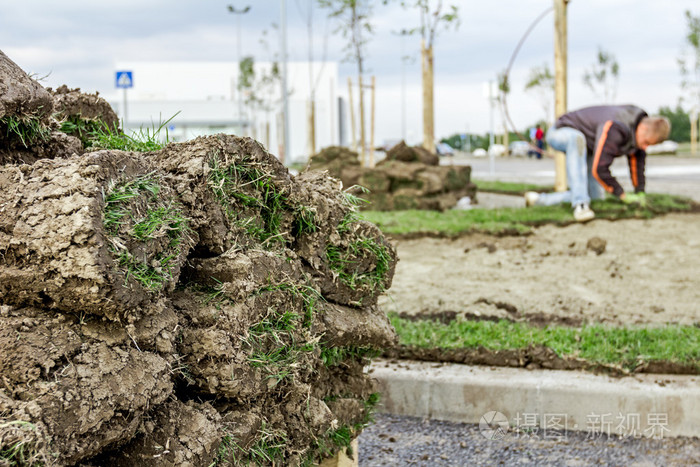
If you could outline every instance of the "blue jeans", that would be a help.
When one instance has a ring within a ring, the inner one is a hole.
[[[592,174],[592,165],[593,159],[592,155],[587,155],[586,140],[582,132],[573,128],[564,127],[560,128],[552,128],[547,132],[546,139],[551,148],[566,153],[566,167],[569,190],[563,192],[545,193],[540,195],[536,204],[541,205],[553,205],[567,202],[575,206],[582,203],[589,204],[591,199],[602,199],[604,195],[602,188]]]

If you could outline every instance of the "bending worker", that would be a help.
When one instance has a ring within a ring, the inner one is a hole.
[[[574,219],[579,222],[585,222],[594,218],[595,214],[589,207],[591,199],[601,199],[605,196],[602,189],[628,203],[645,203],[645,151],[648,146],[663,142],[670,133],[670,122],[664,117],[649,117],[645,111],[633,105],[614,106],[598,106],[585,108],[562,115],[547,133],[546,141],[553,148],[566,153],[566,163],[569,191],[549,193],[526,192],[525,197],[526,205],[552,205],[567,202],[572,203]],[[615,157],[627,156],[634,193],[625,193],[622,187],[611,173],[610,167]]]

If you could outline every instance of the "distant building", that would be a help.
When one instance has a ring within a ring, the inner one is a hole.
[[[127,92],[125,128],[129,129],[152,128],[171,118],[167,126],[170,138],[180,141],[207,134],[224,133],[251,136],[263,143],[272,154],[278,155],[283,133],[281,111],[281,85],[277,82],[261,84],[261,77],[271,72],[272,64],[268,62],[255,63],[254,105],[247,102],[251,94],[237,90],[239,64],[232,62],[156,62],[124,61],[115,63],[115,70],[132,70],[133,86]],[[312,66],[316,85],[316,151],[326,146],[346,143],[340,139],[349,133],[343,126],[347,120],[341,110],[346,107],[338,96],[338,64],[334,62],[314,62]],[[290,145],[286,162],[305,161],[309,155],[308,109],[311,91],[308,62],[287,62],[287,81],[289,109]],[[117,93],[109,101],[121,119],[124,119],[123,96]]]

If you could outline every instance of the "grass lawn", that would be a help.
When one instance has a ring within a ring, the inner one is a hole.
[[[483,348],[496,351],[525,349],[532,345],[550,348],[561,358],[575,357],[593,364],[614,365],[631,371],[643,363],[659,361],[691,366],[700,371],[700,327],[672,325],[661,327],[616,327],[591,324],[576,328],[553,325],[544,328],[524,323],[458,320],[445,324],[433,321],[410,321],[393,314],[389,316],[400,338],[400,344],[410,347],[449,350]],[[550,223],[564,225],[575,222],[569,205],[522,208],[452,210],[443,212],[414,210],[385,212],[375,211],[362,211],[361,216],[379,226],[383,232],[393,235],[412,235],[431,234],[454,236],[474,232],[494,234],[527,234],[536,226]],[[647,206],[627,205],[614,198],[593,202],[592,207],[598,219],[648,218],[673,212],[700,212],[700,205],[689,198],[662,194],[647,194]],[[480,190],[518,195],[528,191],[551,191],[551,187],[518,183],[496,182],[475,182]]]
[[[478,191],[519,195],[524,195],[524,193],[528,191],[547,192],[555,191],[552,185],[542,185],[522,183],[480,180],[471,180],[477,187]]]
[[[379,226],[384,233],[396,235],[407,235],[425,233],[452,236],[473,232],[481,232],[495,234],[527,234],[536,226],[551,223],[565,225],[574,222],[571,208],[567,204],[554,206],[535,206],[526,209],[518,208],[455,210],[442,212],[422,210],[392,211],[362,211],[360,216]],[[596,219],[650,218],[655,216],[672,212],[697,212],[699,208],[698,204],[688,198],[662,194],[647,194],[647,206],[643,207],[625,204],[615,198],[592,202],[591,207],[596,213]],[[499,182],[504,186],[512,185],[521,188],[522,184],[510,184]]]
[[[661,327],[627,327],[623,328],[598,325],[585,325],[579,328],[557,326],[539,327],[502,320],[498,322],[487,321],[455,320],[448,324],[432,321],[414,321],[403,319],[394,314],[390,314],[390,319],[398,334],[402,345],[424,348],[458,349],[483,347],[492,350],[512,350],[526,348],[531,345],[542,345],[555,351],[559,357],[577,357],[592,363],[618,365],[628,370],[632,370],[643,362],[661,361],[693,366],[700,371],[700,327],[673,325]]]

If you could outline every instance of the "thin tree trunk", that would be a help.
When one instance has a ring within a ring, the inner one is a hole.
[[[355,117],[353,97],[352,88],[352,82],[350,77],[348,77],[349,106],[349,109],[351,124],[352,148],[354,152],[358,152],[357,142],[356,135],[356,122]]]
[[[559,117],[567,112],[567,90],[568,46],[567,19],[567,0],[554,0],[554,11],[555,15],[554,36],[555,99],[555,121]],[[567,187],[566,164],[565,155],[558,151],[555,154],[555,181],[554,185],[555,191],[559,192],[566,191]]]
[[[690,138],[691,146],[690,151],[693,155],[697,154],[698,146],[698,122],[699,120],[697,111],[692,111],[690,117]]]
[[[425,40],[423,40],[421,46],[422,57],[423,95],[423,147],[433,153],[435,152],[434,129],[434,98],[433,75],[433,51],[432,47],[426,49]]]
[[[375,145],[375,106],[376,98],[375,100],[376,88],[376,77],[372,75],[371,86],[371,100],[370,139],[369,168],[375,168],[375,153],[374,149]]]
[[[309,151],[309,156],[316,154],[315,133],[315,99],[313,98],[309,100],[308,117],[308,129]]]
[[[358,78],[359,82],[359,113],[360,135],[360,141],[361,163],[364,168],[367,164],[366,143],[365,120],[364,105],[364,92],[362,74],[360,73]]]

